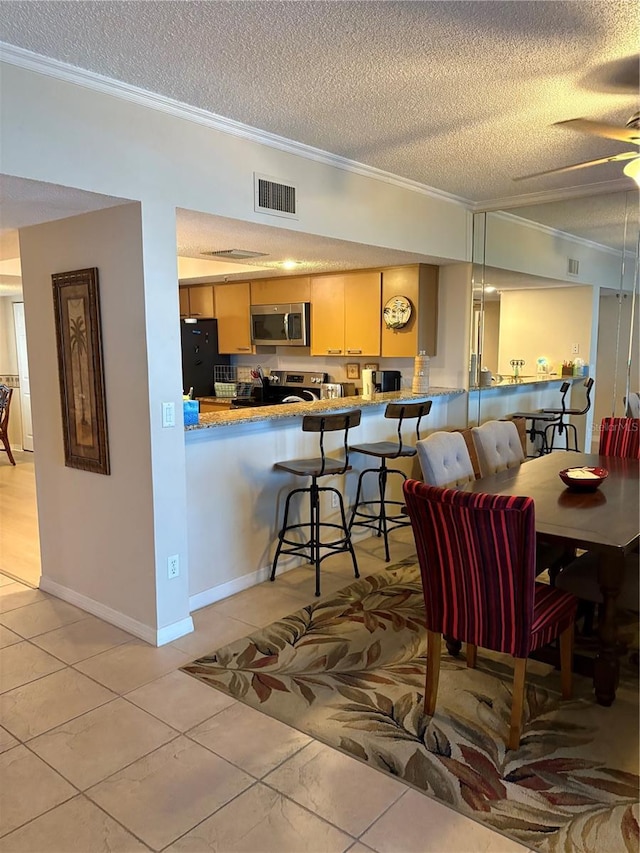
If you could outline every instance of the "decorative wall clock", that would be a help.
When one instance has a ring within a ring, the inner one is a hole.
[[[400,329],[407,325],[410,319],[412,312],[412,306],[410,300],[406,297],[401,295],[397,295],[388,300],[385,305],[383,311],[383,315],[384,321],[387,327],[393,329]]]

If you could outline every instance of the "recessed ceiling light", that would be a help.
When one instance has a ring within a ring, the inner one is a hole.
[[[484,291],[487,293],[491,293],[496,291],[496,287],[489,285],[487,286],[485,286]]]
[[[283,269],[292,269],[296,268],[299,264],[297,261],[291,260],[285,260],[281,265]]]

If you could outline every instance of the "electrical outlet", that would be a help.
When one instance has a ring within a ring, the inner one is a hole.
[[[573,345],[572,343],[572,353],[573,355],[577,355],[579,354],[579,350],[580,348],[578,343],[574,343]]]
[[[169,557],[168,556],[167,565],[168,578],[170,579],[178,577],[180,572],[179,569],[179,555],[177,554]]]
[[[339,497],[337,493],[333,492],[331,496],[331,504],[332,508],[339,508]]]

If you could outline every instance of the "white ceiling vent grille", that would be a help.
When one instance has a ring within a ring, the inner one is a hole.
[[[199,254],[213,257],[236,260],[249,259],[266,256],[267,253],[238,249],[227,249],[225,250],[206,251]]]
[[[289,184],[284,184],[271,177],[254,173],[255,211],[293,219],[298,219],[296,186]]]
[[[579,260],[577,259],[568,258],[567,269],[567,275],[577,276],[579,272]]]

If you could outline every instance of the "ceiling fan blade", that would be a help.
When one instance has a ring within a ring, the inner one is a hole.
[[[581,82],[582,86],[593,91],[610,92],[620,94],[637,95],[640,87],[640,56],[636,54],[611,61],[597,67],[588,72]]]
[[[602,137],[614,139],[625,142],[636,144],[640,144],[640,129],[637,127],[619,127],[615,125],[583,119],[574,119],[555,123],[555,126],[568,128],[580,132]]]
[[[583,168],[619,161],[634,159],[640,157],[639,152],[625,152],[623,153],[588,161],[586,161],[571,165],[517,177],[512,180],[518,181],[546,175],[562,173]]]

